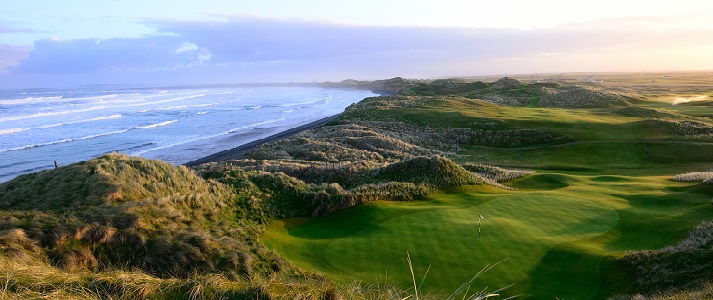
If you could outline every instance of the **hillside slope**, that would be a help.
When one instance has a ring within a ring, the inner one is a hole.
[[[0,186],[0,261],[11,264],[12,268],[2,268],[0,272],[15,278],[10,288],[27,297],[51,291],[59,296],[71,298],[105,294],[111,297],[131,299],[144,289],[148,296],[183,298],[194,292],[191,286],[212,289],[213,295],[254,297],[256,293],[268,296],[271,285],[264,282],[266,278],[278,276],[285,281],[296,281],[310,287],[307,292],[320,294],[324,280],[300,272],[263,246],[257,238],[263,227],[255,214],[261,207],[252,207],[248,199],[237,194],[228,186],[201,178],[186,167],[177,167],[165,162],[115,154],[51,170],[21,176]],[[82,288],[74,290],[66,288],[67,280]],[[133,278],[131,282],[111,283],[126,276]],[[35,270],[28,274],[16,275],[14,270]],[[219,279],[200,283],[194,280],[212,277]],[[264,283],[265,289],[255,289]]]

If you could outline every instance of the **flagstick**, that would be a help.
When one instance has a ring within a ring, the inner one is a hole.
[[[481,220],[484,218],[482,214],[479,214],[478,219],[478,227],[479,239],[481,236]]]

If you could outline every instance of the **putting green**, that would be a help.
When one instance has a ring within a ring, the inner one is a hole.
[[[533,185],[539,180],[564,182],[566,187],[550,190],[524,190],[513,192],[475,187],[463,188],[436,195],[430,201],[412,202],[373,202],[317,219],[296,218],[273,222],[263,237],[268,246],[305,269],[321,273],[338,282],[345,283],[353,282],[378,283],[386,279],[408,289],[412,281],[405,255],[410,254],[418,282],[428,272],[421,290],[431,293],[447,294],[469,279],[485,266],[508,259],[478,279],[473,288],[514,286],[503,292],[509,295],[520,294],[532,299],[572,298],[579,299],[599,299],[625,288],[629,280],[616,264],[616,258],[631,250],[659,248],[680,239],[692,226],[711,217],[708,190],[691,194],[690,184],[669,182],[665,177],[602,176],[568,175],[558,173],[524,179],[524,185]],[[485,217],[481,222],[481,237],[478,236],[478,218],[481,213]]]
[[[424,282],[424,288],[451,291],[470,278],[485,265],[507,259],[501,266],[485,275],[481,283],[491,286],[505,286],[525,279],[528,272],[548,250],[560,244],[576,240],[590,238],[603,233],[614,227],[619,218],[614,210],[588,201],[570,197],[542,194],[495,196],[491,201],[471,207],[442,209],[419,212],[391,219],[374,228],[365,228],[365,232],[356,232],[348,237],[334,240],[324,250],[327,261],[343,276],[351,276],[355,279],[360,279],[359,274],[391,274],[392,278],[400,282],[408,282],[410,275],[404,264],[405,252],[409,252],[417,274],[424,274],[428,266],[432,266],[428,276],[439,279]],[[478,214],[485,214],[482,223],[480,238],[478,232]]]

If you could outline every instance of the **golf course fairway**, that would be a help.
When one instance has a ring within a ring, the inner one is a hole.
[[[428,272],[423,282],[422,290],[433,293],[447,293],[453,291],[487,265],[504,261],[476,280],[473,289],[512,286],[502,294],[518,294],[533,299],[571,298],[582,299],[599,298],[617,288],[617,276],[625,276],[606,259],[624,255],[623,251],[661,247],[682,237],[689,228],[702,221],[709,215],[707,195],[673,191],[691,185],[671,182],[659,177],[646,178],[603,176],[565,176],[557,174],[568,186],[546,191],[536,190],[507,191],[473,186],[435,195],[429,202],[376,202],[345,210],[323,218],[311,219],[295,218],[274,222],[264,236],[269,246],[304,268],[321,273],[340,282],[360,281],[370,283],[382,282],[387,278],[407,288],[413,281],[405,258],[408,251],[418,282]],[[478,221],[480,213],[484,216],[478,236]]]
[[[497,147],[463,144],[451,158],[458,163],[489,164],[508,168],[535,170],[534,174],[506,182],[514,191],[485,185],[473,185],[446,189],[429,195],[424,201],[404,202],[375,201],[317,218],[292,218],[273,221],[262,238],[269,247],[304,269],[320,273],[341,284],[360,282],[378,287],[390,282],[403,289],[413,289],[415,280],[420,292],[448,296],[487,265],[499,264],[475,280],[470,290],[507,288],[499,294],[530,299],[603,299],[614,295],[631,293],[634,280],[619,259],[632,251],[659,249],[679,242],[695,226],[712,218],[713,208],[710,203],[713,185],[671,181],[676,174],[710,169],[713,146],[709,139],[681,134],[676,120],[666,118],[712,117],[710,109],[693,109],[652,101],[639,101],[628,107],[579,108],[537,107],[510,107],[457,97],[423,98],[418,104],[407,108],[390,107],[347,113],[344,118],[381,121],[397,120],[431,128],[478,128],[495,124],[517,128],[534,128],[571,136],[574,141],[552,145]],[[407,260],[407,252],[412,262],[413,277]]]

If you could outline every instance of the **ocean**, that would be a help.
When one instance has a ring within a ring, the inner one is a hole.
[[[355,90],[315,87],[267,86],[136,88],[124,86],[92,86],[61,89],[0,90],[0,182],[6,182],[19,175],[54,168],[54,160],[61,166],[117,151],[121,153],[162,160],[177,164],[185,163],[220,151],[225,150],[342,112],[349,105],[376,94],[366,90]]]

